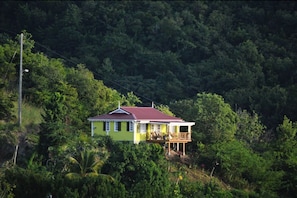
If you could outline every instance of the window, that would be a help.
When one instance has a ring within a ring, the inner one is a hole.
[[[151,131],[154,132],[160,132],[161,130],[161,125],[152,124],[151,127]]]
[[[145,133],[147,129],[147,124],[140,124],[140,133]]]
[[[169,132],[176,132],[176,127],[171,125],[170,124]]]
[[[107,121],[103,123],[103,131],[110,131],[110,122]]]
[[[133,132],[134,131],[134,127],[133,122],[129,121],[131,122],[127,122],[127,131]]]
[[[151,131],[154,132],[156,131],[154,126],[156,125],[151,124]]]
[[[180,126],[180,132],[189,132],[188,127],[189,126]]]
[[[121,122],[119,122],[115,121],[114,124],[114,131],[121,131]]]

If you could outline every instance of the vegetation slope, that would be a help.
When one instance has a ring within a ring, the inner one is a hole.
[[[35,2],[3,1],[0,7],[0,74],[0,129],[1,197],[90,197],[292,197],[296,194],[297,174],[296,101],[296,2],[244,2],[207,1],[181,2],[171,1],[117,2],[97,1],[59,2],[53,1]],[[192,134],[193,140],[186,149],[191,160],[187,167],[166,160],[162,146],[153,144],[134,144],[114,142],[107,138],[93,139],[89,137],[88,117],[108,112],[117,107],[119,101],[124,105],[146,105],[153,101],[160,110],[196,123]],[[17,101],[17,90],[19,71],[20,32],[24,33],[23,67],[29,69],[30,73],[23,73],[23,108],[30,106],[35,109],[28,115],[24,114],[23,126],[18,126],[14,108]],[[189,173],[196,169],[217,178],[206,182]],[[224,181],[230,188],[224,187],[218,180]],[[34,121],[25,121],[35,116]]]

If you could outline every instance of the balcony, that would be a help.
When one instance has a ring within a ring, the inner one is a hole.
[[[176,132],[164,134],[155,132],[153,132],[147,135],[147,141],[150,142],[160,142],[158,143],[167,142],[177,143],[180,142],[191,142],[191,133],[189,132]]]

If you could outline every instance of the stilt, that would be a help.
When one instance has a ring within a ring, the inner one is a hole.
[[[183,143],[183,155],[185,155],[185,143]]]
[[[170,142],[168,142],[168,155],[170,155]]]

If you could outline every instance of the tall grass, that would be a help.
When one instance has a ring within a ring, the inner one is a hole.
[[[43,110],[34,106],[32,106],[26,103],[25,102],[22,106],[22,119],[23,123],[25,126],[29,124],[40,124],[42,121],[42,115],[41,117]]]
[[[23,126],[27,126],[31,124],[40,124],[42,121],[42,115],[43,111],[42,109],[31,105],[27,103],[23,102],[22,105],[22,124]],[[16,113],[14,113],[18,121],[18,103],[16,102],[14,106],[15,106],[14,111]]]

